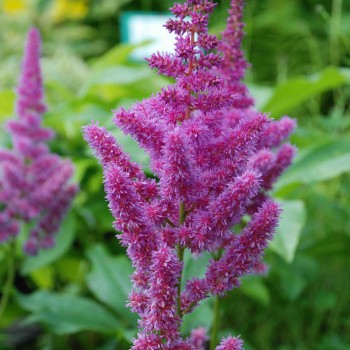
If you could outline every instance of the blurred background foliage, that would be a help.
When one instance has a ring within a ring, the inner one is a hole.
[[[284,204],[284,212],[280,228],[266,255],[270,270],[267,277],[250,276],[243,279],[243,285],[222,300],[221,334],[241,334],[248,350],[346,350],[350,349],[350,180],[350,1],[337,0],[247,0],[245,50],[251,66],[246,80],[259,108],[277,119],[286,113],[297,119],[299,126],[291,141],[300,148],[296,161],[274,188],[274,197]],[[10,302],[1,324],[0,349],[78,349],[119,350],[128,349],[130,339],[135,335],[136,317],[124,307],[130,285],[131,267],[115,236],[103,192],[101,170],[81,137],[81,127],[94,119],[112,130],[133,159],[145,165],[147,173],[148,158],[135,143],[112,126],[111,110],[148,96],[170,82],[147,69],[147,64],[131,62],[129,56],[135,47],[120,43],[120,14],[125,11],[164,12],[173,2],[167,0],[0,0],[0,125],[13,116],[14,94],[26,30],[33,24],[41,30],[44,42],[43,67],[49,110],[43,123],[55,129],[58,137],[51,143],[55,152],[73,159],[76,167],[75,179],[82,186],[72,209],[60,231],[56,247],[33,258],[24,258],[19,247],[16,256],[16,276]],[[185,319],[183,330],[185,334],[196,325],[211,328],[211,300],[207,300],[196,312]],[[211,31],[218,34],[224,27],[228,0],[222,0],[211,22]],[[208,258],[204,255],[191,265],[191,257],[187,256],[186,278],[203,274]],[[0,284],[4,284],[6,279],[9,247],[0,246]],[[0,131],[1,144],[7,146],[9,141],[3,127]]]

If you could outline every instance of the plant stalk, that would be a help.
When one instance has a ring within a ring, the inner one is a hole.
[[[0,326],[2,325],[3,321],[3,316],[5,312],[14,283],[15,271],[15,242],[13,239],[10,243],[9,248],[8,263],[7,276],[5,284],[2,293],[2,297],[0,303]]]
[[[216,347],[218,343],[218,334],[220,318],[220,298],[219,296],[215,296],[214,301],[213,319],[212,330],[211,328],[210,346],[209,350],[215,350]]]
[[[342,5],[343,7],[342,0],[333,0],[332,5],[332,10],[330,22],[330,57],[331,65],[338,67],[340,63],[340,28],[342,13]]]
[[[180,318],[182,316],[181,309],[181,288],[182,278],[183,268],[182,270],[179,278],[178,285],[178,297],[177,302],[178,300],[177,307],[177,313]],[[179,209],[179,226],[183,224],[186,218],[185,204],[184,202],[180,202]],[[178,258],[180,262],[183,262],[184,258],[184,254],[185,248],[181,247],[180,243],[177,247],[177,252]]]

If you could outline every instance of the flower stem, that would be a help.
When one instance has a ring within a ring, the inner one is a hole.
[[[218,342],[218,335],[220,316],[219,318],[220,308],[219,310],[220,302],[220,298],[219,296],[215,296],[214,301],[213,319],[212,330],[211,328],[210,346],[210,350],[215,350],[215,348]]]
[[[178,298],[177,309],[177,313],[181,318],[182,313],[181,312],[181,287],[182,279],[183,267],[178,282]],[[180,202],[179,211],[179,226],[183,224],[186,218],[185,204],[184,202]],[[177,252],[178,258],[180,262],[183,262],[185,248],[178,244],[177,247]]]
[[[0,325],[2,325],[3,321],[3,315],[6,309],[12,289],[14,281],[15,273],[15,242],[13,239],[10,243],[9,248],[8,263],[7,276],[5,284],[2,293],[2,297],[0,303]]]

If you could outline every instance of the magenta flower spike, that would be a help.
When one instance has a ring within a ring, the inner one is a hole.
[[[231,0],[231,6],[228,12],[229,14],[226,27],[222,35],[222,39],[219,45],[219,50],[223,55],[223,63],[221,67],[221,73],[225,80],[225,84],[230,89],[232,93],[237,95],[237,98],[234,103],[234,107],[239,108],[249,108],[254,104],[254,100],[249,95],[247,87],[242,81],[245,75],[248,64],[244,56],[242,49],[242,41],[244,33],[243,30],[244,27],[243,18],[244,0]]]
[[[16,111],[19,119],[8,121],[7,128],[12,138],[13,150],[0,149],[0,242],[6,242],[18,234],[21,222],[27,222],[31,228],[29,236],[24,245],[24,252],[29,255],[35,255],[41,249],[49,249],[54,245],[55,241],[54,235],[57,231],[77,191],[77,186],[69,183],[71,177],[73,173],[73,166],[70,161],[61,159],[58,155],[50,153],[46,142],[54,137],[54,132],[50,129],[42,127],[42,116],[46,110],[46,106],[43,101],[44,96],[40,66],[41,43],[39,31],[33,27],[28,34],[21,74],[17,91]]]
[[[175,53],[156,53],[147,59],[151,68],[157,69],[158,73],[173,78],[175,82],[149,98],[137,103],[130,110],[120,109],[115,111],[113,122],[126,134],[131,135],[148,154],[156,181],[148,179],[143,175],[141,167],[130,161],[130,157],[118,145],[111,133],[94,123],[84,128],[84,137],[103,167],[106,196],[111,211],[115,218],[115,227],[119,232],[118,236],[125,247],[134,267],[133,288],[129,295],[129,307],[140,316],[138,336],[133,340],[132,350],[196,350],[204,350],[208,339],[204,329],[194,330],[189,338],[184,338],[179,331],[183,317],[194,310],[203,300],[213,295],[223,295],[240,284],[240,277],[250,273],[267,272],[261,258],[278,224],[280,207],[269,198],[269,191],[280,175],[290,164],[295,153],[294,147],[285,142],[296,125],[288,116],[276,121],[252,109],[253,101],[246,86],[242,81],[247,65],[241,47],[243,32],[243,0],[232,0],[226,27],[221,40],[208,33],[208,19],[215,6],[212,0],[187,0],[172,7],[173,18],[164,27],[176,36]],[[196,255],[210,252],[213,257],[204,276],[183,281],[184,250]],[[240,338],[228,337],[217,346],[217,350],[243,350],[243,342]],[[234,232],[233,227],[246,226],[240,231]],[[248,224],[243,225],[243,220],[248,220]]]

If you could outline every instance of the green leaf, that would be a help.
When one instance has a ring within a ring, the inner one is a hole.
[[[213,316],[212,307],[212,299],[207,299],[202,301],[198,307],[191,313],[184,316],[184,321],[181,329],[184,334],[190,334],[191,330],[192,330],[198,327],[203,327],[209,329],[211,326]],[[187,281],[195,277],[200,278],[204,277],[209,261],[211,257],[209,253],[204,253],[199,256],[194,256],[186,249],[184,256],[184,268],[182,276],[182,287],[183,289]]]
[[[316,280],[319,275],[319,267],[316,262],[312,259],[306,256],[298,255],[291,264],[280,261],[279,265],[274,265],[273,268],[274,272],[277,272],[279,279],[279,290],[284,297],[291,301],[297,299],[301,294],[306,287],[315,280]]]
[[[130,55],[136,48],[144,46],[146,44],[139,44],[135,45],[127,44],[121,44],[114,47],[107,52],[96,60],[95,60],[93,66],[92,64],[92,69],[96,71],[101,70],[105,68],[122,64],[126,63]]]
[[[350,138],[339,138],[337,139],[330,139],[319,142],[302,150],[295,160],[293,165],[281,177],[274,188],[279,191],[282,187],[295,183],[302,183],[307,184],[319,181],[327,180],[340,175],[345,172],[350,172]]]
[[[281,279],[280,286],[280,290],[283,295],[290,301],[296,300],[300,295],[303,291],[307,285],[307,280],[297,271],[290,269],[291,270],[286,270],[282,280]]]
[[[75,159],[74,162],[75,167],[74,178],[74,182],[79,183],[81,183],[87,171],[90,167],[96,166],[96,162],[97,163],[94,159],[88,158],[86,159]]]
[[[13,114],[15,101],[15,93],[11,90],[2,90],[4,91],[0,91],[0,107],[1,105],[0,112],[0,121]]]
[[[212,299],[207,299],[202,301],[200,305],[191,313],[184,316],[183,321],[181,328],[181,332],[186,335],[190,334],[191,330],[199,327],[203,327],[207,329],[211,328],[213,318],[212,303]]]
[[[91,87],[96,86],[111,85],[118,86],[129,85],[134,83],[140,80],[148,78],[154,74],[145,66],[138,67],[120,66],[112,66],[96,72],[82,89],[81,94],[83,96],[88,92]]]
[[[149,165],[149,157],[145,152],[144,150],[139,147],[136,141],[132,139],[129,135],[125,135],[120,129],[117,129],[112,132],[115,137],[118,144],[122,145],[124,151],[128,153],[130,156],[132,161],[136,162],[143,165],[144,167],[148,167]]]
[[[120,326],[119,322],[116,317],[103,307],[95,302],[86,298],[67,294],[62,294],[40,291],[27,296],[19,296],[18,299],[20,306],[33,313],[27,321],[34,322],[42,322],[48,326],[55,334],[69,334],[85,330],[89,330],[109,334],[115,334]]]
[[[311,98],[316,96],[328,90],[336,88],[346,83],[346,78],[345,73],[342,73],[341,70],[334,67],[328,67],[316,75],[309,77],[300,77],[291,79],[283,83],[276,88],[274,93],[261,110],[272,113],[273,116],[280,116],[288,112]]]
[[[36,270],[31,273],[30,276],[37,286],[41,289],[52,289],[54,285],[54,270],[52,266],[46,266],[44,267]]]
[[[265,285],[261,279],[261,277],[255,276],[247,276],[243,278],[242,279],[242,283],[240,287],[240,291],[247,296],[267,306],[270,302],[270,295],[269,290]]]
[[[75,234],[75,225],[76,223],[73,215],[71,214],[65,218],[59,231],[56,237],[56,245],[52,249],[46,250],[41,250],[37,256],[31,257],[26,257],[21,268],[21,272],[23,275],[27,275],[33,271],[41,268],[55,261],[61,257],[70,247],[73,241]]]
[[[283,210],[278,228],[277,228],[274,240],[270,243],[270,248],[278,254],[288,262],[292,262],[294,258],[297,246],[298,245],[301,232],[306,220],[306,212],[304,202],[297,200],[291,201],[279,201],[282,205]]]
[[[205,273],[211,257],[209,253],[203,253],[199,256],[194,256],[187,250],[185,250],[184,259],[184,268],[182,276],[182,286],[184,286],[186,282],[194,277],[199,278],[205,277]]]
[[[132,326],[136,326],[136,316],[126,307],[127,297],[131,289],[131,285],[130,276],[133,272],[130,262],[125,256],[111,257],[102,245],[96,245],[87,252],[88,257],[92,264],[92,270],[87,277],[87,283],[90,289],[99,300],[118,312],[125,319],[127,319],[127,325]]]

